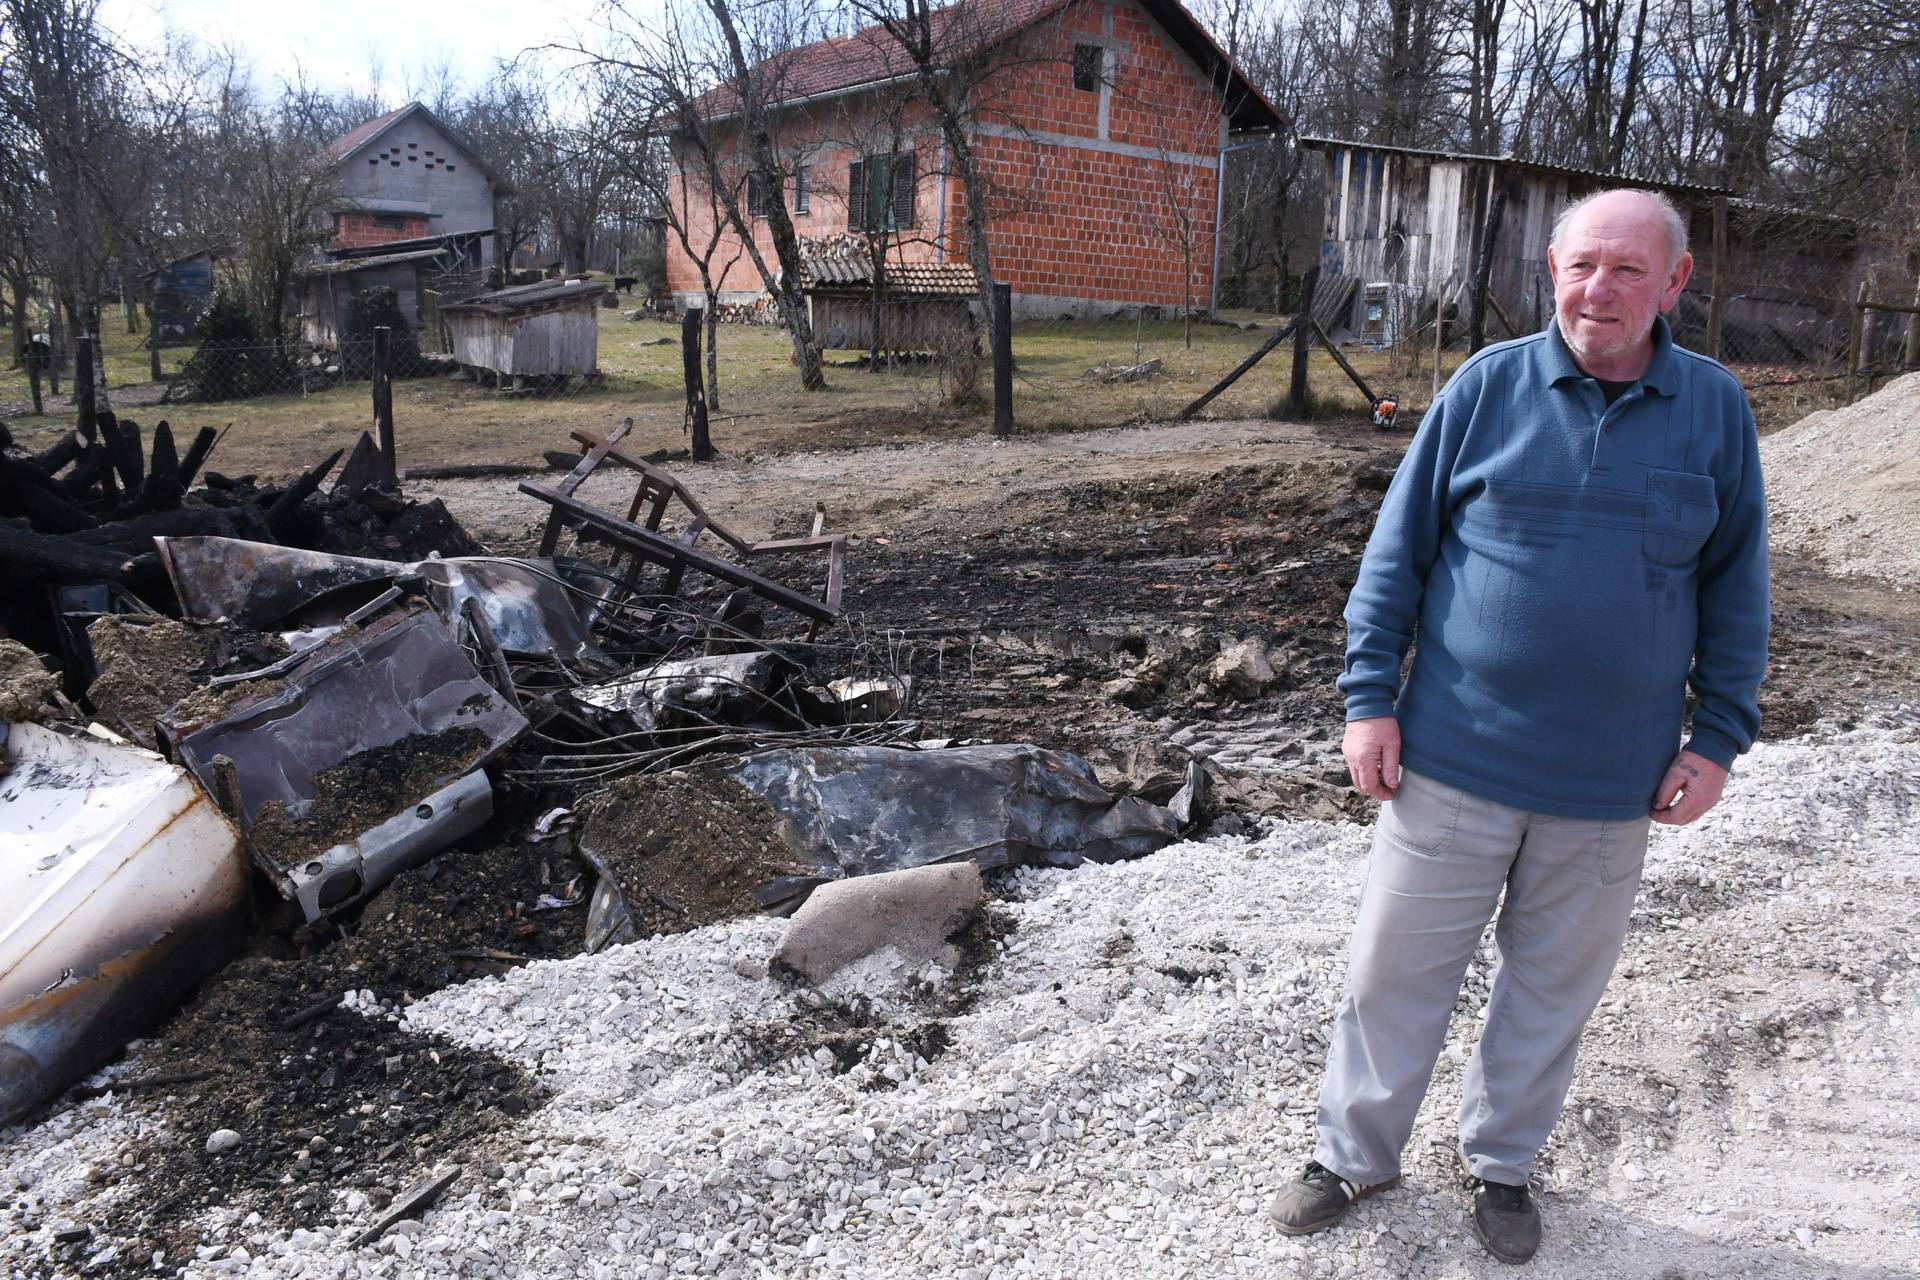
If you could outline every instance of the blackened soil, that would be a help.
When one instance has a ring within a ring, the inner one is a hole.
[[[1372,451],[1223,469],[1212,476],[1072,482],[938,534],[910,533],[858,546],[848,574],[848,613],[868,625],[900,628],[917,636],[915,712],[933,733],[1035,740],[1098,757],[1117,741],[1195,720],[1277,719],[1336,735],[1343,714],[1333,682],[1343,665],[1345,600],[1405,438],[1372,436]],[[1763,738],[1803,733],[1825,718],[1845,721],[1876,701],[1920,702],[1920,605],[1872,584],[1837,580],[1792,556],[1775,556],[1772,662],[1761,692]],[[1255,699],[1234,700],[1194,677],[1223,641],[1257,636],[1277,649],[1282,679]],[[1132,673],[1146,677],[1122,695],[1112,691],[1114,678]]]
[[[701,769],[657,775],[634,775],[619,780],[581,806],[584,823],[580,841],[606,864],[623,894],[640,936],[675,933],[759,911],[751,891],[779,876],[816,874],[817,869],[796,859],[780,835],[780,819],[769,803],[733,780]]]
[[[453,982],[508,970],[523,960],[569,956],[580,952],[592,873],[557,841],[535,846],[521,838],[529,815],[509,811],[497,826],[495,843],[447,851],[426,866],[404,873],[354,918],[290,941],[262,932],[253,952],[208,981],[146,1044],[132,1077],[205,1076],[194,1083],[129,1095],[138,1100],[171,1096],[168,1124],[128,1151],[129,1163],[96,1171],[116,1192],[113,1218],[89,1222],[95,1233],[69,1261],[98,1255],[110,1240],[121,1246],[104,1274],[150,1275],[152,1252],[163,1249],[171,1267],[192,1259],[204,1209],[222,1204],[290,1229],[340,1221],[364,1226],[382,1203],[440,1165],[465,1161],[477,1141],[545,1101],[544,1090],[507,1062],[329,1005],[349,990],[368,991],[396,1007]],[[205,1139],[219,1127],[239,1131],[242,1145],[222,1157],[205,1154]],[[369,1207],[356,1215],[339,1208],[343,1194],[366,1193]],[[572,906],[543,909],[542,895]]]
[[[275,801],[262,805],[248,834],[252,847],[287,865],[298,864],[389,819],[469,768],[488,740],[485,734],[476,729],[458,728],[435,734],[413,734],[386,746],[363,751],[314,776],[316,796],[304,812],[297,814]]]
[[[459,1161],[470,1144],[544,1101],[543,1091],[509,1063],[442,1041],[405,1032],[387,1020],[336,1011],[295,1027],[292,1018],[338,988],[305,966],[255,955],[227,968],[167,1026],[142,1061],[142,1074],[210,1073],[204,1081],[176,1087],[167,1126],[151,1126],[124,1151],[121,1166],[95,1170],[96,1180],[117,1186],[116,1210],[110,1221],[96,1221],[87,1252],[97,1255],[108,1236],[119,1250],[106,1275],[152,1275],[152,1254],[163,1250],[169,1270],[192,1259],[201,1240],[198,1216],[212,1205],[258,1213],[273,1225],[291,1228],[370,1220],[378,1208],[440,1162]],[[240,1145],[224,1154],[207,1154],[206,1139],[219,1128],[239,1132]],[[346,1212],[339,1198],[356,1190],[369,1197],[359,1214]]]

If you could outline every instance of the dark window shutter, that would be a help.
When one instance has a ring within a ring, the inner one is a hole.
[[[892,157],[892,210],[894,226],[901,229],[914,227],[915,168],[913,152],[906,152]]]
[[[861,160],[853,160],[849,168],[848,224],[850,230],[864,230],[866,226],[866,194],[865,163]]]

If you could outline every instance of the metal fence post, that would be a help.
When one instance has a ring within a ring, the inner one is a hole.
[[[381,459],[382,488],[398,489],[392,401],[391,370],[391,328],[378,325],[374,330],[372,360],[372,387],[373,409]]]
[[[1011,340],[1011,288],[1009,283],[996,283],[994,287],[994,311],[991,336],[994,383],[994,418],[993,433],[997,436],[1011,435],[1014,430],[1014,420],[1012,380],[1013,362]]]

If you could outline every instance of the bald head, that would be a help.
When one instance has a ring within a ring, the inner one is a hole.
[[[1689,235],[1686,219],[1664,194],[1636,188],[1615,188],[1595,192],[1568,204],[1555,220],[1549,246],[1560,251],[1570,227],[1590,217],[1601,217],[1614,224],[1644,220],[1662,237],[1665,248],[1665,267],[1670,272],[1689,251]]]

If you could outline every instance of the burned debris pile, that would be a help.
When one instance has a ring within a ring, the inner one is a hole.
[[[182,456],[164,422],[151,433],[102,414],[91,443],[78,434],[36,458],[0,452],[0,876],[8,886],[0,928],[0,1122],[10,1122],[97,1066],[252,940],[353,954],[357,973],[405,903],[463,899],[426,887],[488,858],[538,880],[475,914],[492,932],[443,956],[484,966],[519,962],[514,940],[552,934],[540,918],[573,920],[578,949],[591,949],[757,911],[792,912],[824,883],[941,863],[1066,865],[1139,856],[1178,838],[1205,802],[1197,765],[1166,805],[1107,791],[1085,760],[1032,746],[928,739],[913,718],[914,685],[892,648],[840,620],[847,545],[817,506],[804,536],[752,542],[714,518],[675,476],[621,448],[629,423],[602,438],[577,432],[578,462],[558,483],[520,486],[549,516],[535,556],[492,556],[438,504],[407,500],[370,438],[279,486],[204,471],[218,435],[203,430]],[[631,483],[622,507],[602,508],[582,493],[596,473]]]

